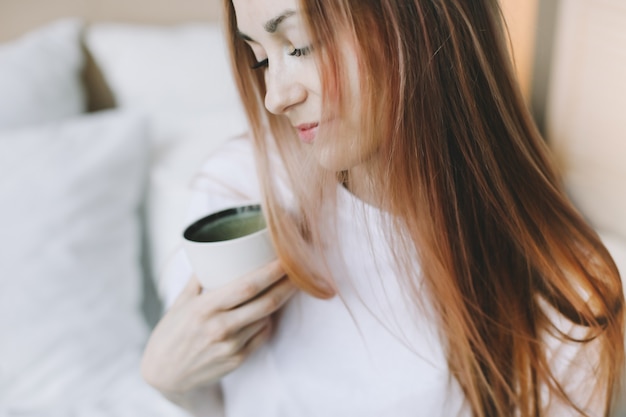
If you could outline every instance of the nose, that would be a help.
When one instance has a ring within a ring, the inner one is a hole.
[[[266,73],[265,82],[266,86],[265,105],[266,109],[272,113],[278,115],[284,114],[292,107],[305,101],[307,96],[306,88],[297,80],[296,74],[286,71],[274,70],[270,67]]]

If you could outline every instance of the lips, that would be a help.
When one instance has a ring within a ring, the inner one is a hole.
[[[309,144],[313,142],[317,133],[317,128],[318,130],[319,123],[307,123],[296,126],[299,136],[302,142]]]

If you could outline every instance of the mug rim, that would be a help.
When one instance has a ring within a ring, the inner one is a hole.
[[[262,212],[262,208],[260,204],[248,204],[250,205],[235,206],[224,209],[217,212],[211,213],[200,218],[189,225],[183,232],[183,238],[188,242],[196,244],[221,244],[233,242],[252,237],[268,231],[267,225],[259,230],[255,232],[242,236],[234,238],[208,242],[195,240],[190,237],[199,229],[207,223],[229,216],[250,212]]]

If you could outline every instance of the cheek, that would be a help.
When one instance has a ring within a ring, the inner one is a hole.
[[[306,87],[309,93],[310,94],[316,97],[321,98],[322,92],[321,79],[321,75],[318,69],[316,64],[311,60],[311,62],[307,62],[302,68],[298,68],[298,71],[301,71],[301,81]]]

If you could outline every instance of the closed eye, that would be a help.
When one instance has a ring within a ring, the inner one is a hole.
[[[297,56],[295,57],[305,56],[310,54],[312,49],[310,46],[305,46],[307,47],[299,48],[295,48],[288,54],[291,56]]]
[[[252,65],[252,67],[251,67],[253,70],[258,69],[265,68],[268,66],[269,62],[267,58],[265,59],[260,61]]]
[[[312,46],[308,46],[301,48],[295,48],[287,54],[290,56],[299,57],[309,55],[312,51]],[[254,70],[258,69],[267,68],[269,64],[268,58],[260,61],[253,64],[251,68]]]

